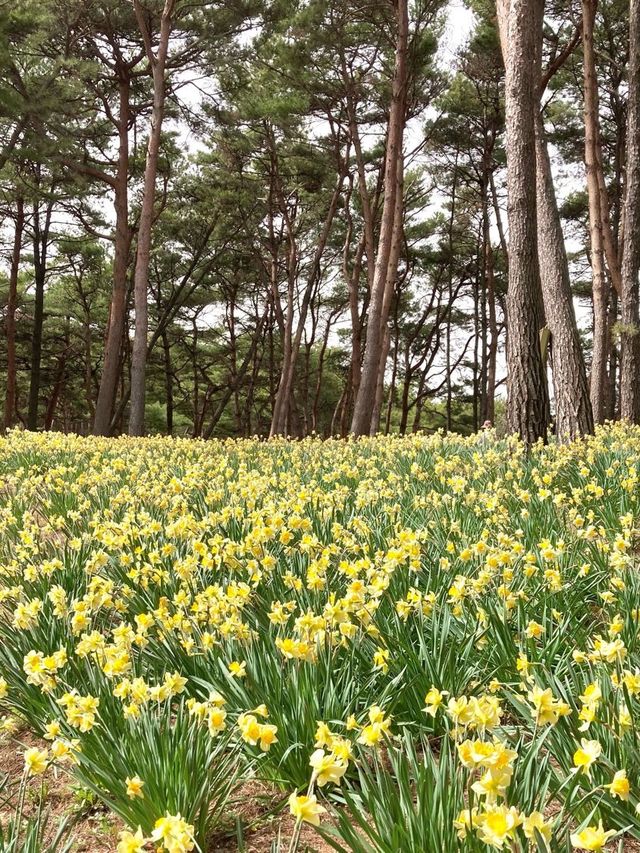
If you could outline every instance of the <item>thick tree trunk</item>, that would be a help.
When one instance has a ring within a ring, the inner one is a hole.
[[[507,303],[508,334],[507,343],[507,424],[510,431],[518,433],[526,444],[530,445],[540,438],[546,439],[549,414],[549,405],[546,372],[544,368],[539,335],[544,323],[544,316],[537,247],[535,116],[537,109],[537,89],[535,51],[539,40],[537,30],[543,23],[533,0],[499,0],[498,8],[506,72],[505,97],[509,241],[509,269]]]
[[[590,391],[594,423],[603,423],[605,416],[607,377],[607,363],[610,337],[608,319],[609,284],[605,272],[602,203],[601,187],[598,176],[599,127],[597,82],[595,74],[596,67],[593,34],[597,0],[582,0],[583,32],[584,117],[585,127],[585,161],[589,207],[589,223],[593,302],[593,343]]]
[[[638,280],[640,268],[640,0],[630,0],[630,41],[628,83],[629,87],[625,194],[623,215],[625,234],[622,257],[621,354],[620,408],[621,417],[640,424],[640,330]]]
[[[121,67],[119,81],[119,113],[118,120],[119,142],[118,162],[114,181],[115,241],[112,293],[102,372],[96,405],[93,430],[95,435],[109,435],[111,427],[111,418],[114,408],[121,367],[121,353],[125,327],[127,292],[127,274],[132,235],[129,223],[128,196],[130,96],[130,76],[126,67]]]
[[[13,247],[12,251],[10,268],[8,297],[6,313],[5,331],[7,343],[7,380],[4,407],[4,425],[5,429],[12,427],[15,422],[15,418],[17,391],[16,335],[17,290],[24,224],[24,202],[22,198],[18,198],[16,202],[16,210]]]
[[[153,102],[146,160],[142,203],[138,233],[134,283],[135,329],[131,363],[131,397],[129,427],[129,434],[133,436],[144,435],[146,384],[146,367],[148,344],[148,277],[157,173],[166,91],[165,73],[175,0],[166,0],[161,17],[159,43],[157,53],[152,50],[151,35],[139,0],[133,0],[136,17],[144,42],[153,77]]]
[[[383,314],[387,284],[390,277],[394,279],[397,272],[397,260],[395,271],[391,266],[397,193],[402,191],[398,184],[400,172],[398,162],[403,155],[402,150],[406,107],[408,33],[408,0],[397,0],[396,7],[397,24],[395,61],[391,103],[388,126],[384,173],[384,198],[380,233],[369,308],[364,359],[360,383],[350,430],[355,435],[370,434],[383,344],[383,332],[387,319]]]
[[[551,335],[552,368],[556,415],[556,434],[560,441],[567,441],[593,432],[593,418],[586,372],[579,333],[577,327],[570,282],[570,277],[561,222],[556,200],[543,120],[540,110],[536,110],[537,209],[538,217],[538,251],[545,316]]]

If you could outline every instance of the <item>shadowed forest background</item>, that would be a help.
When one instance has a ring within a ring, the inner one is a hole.
[[[490,420],[532,442],[553,428],[562,439],[586,433],[606,418],[640,419],[638,375],[638,270],[640,251],[640,3],[617,1],[469,0],[466,16],[442,0],[188,2],[184,0],[21,0],[0,3],[0,222],[2,334],[0,368],[5,391],[3,425],[102,434],[161,432],[191,436],[318,435],[451,429],[469,433]]]

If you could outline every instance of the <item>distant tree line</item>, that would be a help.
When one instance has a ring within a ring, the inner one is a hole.
[[[562,441],[587,433],[608,417],[640,422],[638,275],[640,264],[640,0],[469,0],[470,39],[451,55],[447,0],[232,0],[0,0],[0,292],[4,427],[141,435],[148,431],[203,436],[368,434],[440,428],[468,431],[499,421],[530,444],[553,429]]]

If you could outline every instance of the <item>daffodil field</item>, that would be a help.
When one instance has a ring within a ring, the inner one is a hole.
[[[102,439],[13,431],[0,440],[1,531],[0,705],[2,734],[25,758],[20,789],[35,778],[69,776],[88,789],[119,821],[118,853],[206,851],[233,835],[239,791],[256,779],[273,786],[294,830],[271,841],[272,851],[330,848],[359,853],[430,853],[500,849],[511,851],[634,850],[640,831],[640,595],[639,561],[640,429],[619,423],[578,444],[537,446],[529,454],[513,439],[499,439],[490,431],[468,438],[438,435],[339,441],[222,441]],[[45,839],[40,820],[3,813],[2,850],[73,850],[73,829]]]

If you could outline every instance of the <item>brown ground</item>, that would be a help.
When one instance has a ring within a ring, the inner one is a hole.
[[[32,778],[29,782],[24,810],[25,816],[34,815],[43,784],[47,806],[47,839],[53,839],[60,822],[66,818],[74,823],[71,833],[73,853],[114,853],[119,833],[123,826],[119,818],[109,813],[101,804],[73,783],[69,776],[51,768],[43,777]],[[294,821],[286,808],[276,811],[283,798],[283,793],[264,783],[253,781],[242,786],[233,798],[233,810],[229,817],[232,825],[239,816],[244,828],[242,853],[270,853],[272,841],[281,836],[281,850],[287,851],[294,827]],[[33,746],[44,748],[49,745],[24,730],[16,734],[16,740],[0,737],[0,776],[7,775],[12,782],[19,783],[24,767],[23,749]],[[302,829],[298,853],[329,853],[332,849],[321,840],[310,826],[306,826]],[[226,834],[214,840],[206,853],[238,853],[239,847],[235,835]],[[5,820],[13,810],[17,799],[15,795],[4,803],[0,811],[0,819]]]
[[[48,805],[47,838],[53,838],[60,821],[66,818],[72,821],[72,853],[114,853],[122,823],[102,806],[76,786],[68,776],[52,769],[43,776],[29,781],[25,810],[25,815],[34,814],[42,783]],[[280,836],[282,853],[287,851],[294,827],[294,822],[286,806],[279,811],[278,806],[283,801],[283,794],[272,786],[258,781],[251,781],[242,786],[234,797],[229,819],[231,825],[240,817],[243,827],[243,843],[240,848],[234,834],[227,834],[213,840],[207,853],[270,853],[272,842]],[[48,745],[23,730],[17,737],[21,745],[5,737],[0,739],[0,774],[7,774],[12,781],[19,782],[23,769],[22,751],[24,747]],[[304,826],[297,853],[331,853],[332,848],[321,839],[310,826]],[[625,839],[606,848],[612,852],[640,853],[640,841]],[[4,820],[15,803],[15,797],[1,806],[0,819]],[[440,853],[440,851],[424,851],[424,853]]]

